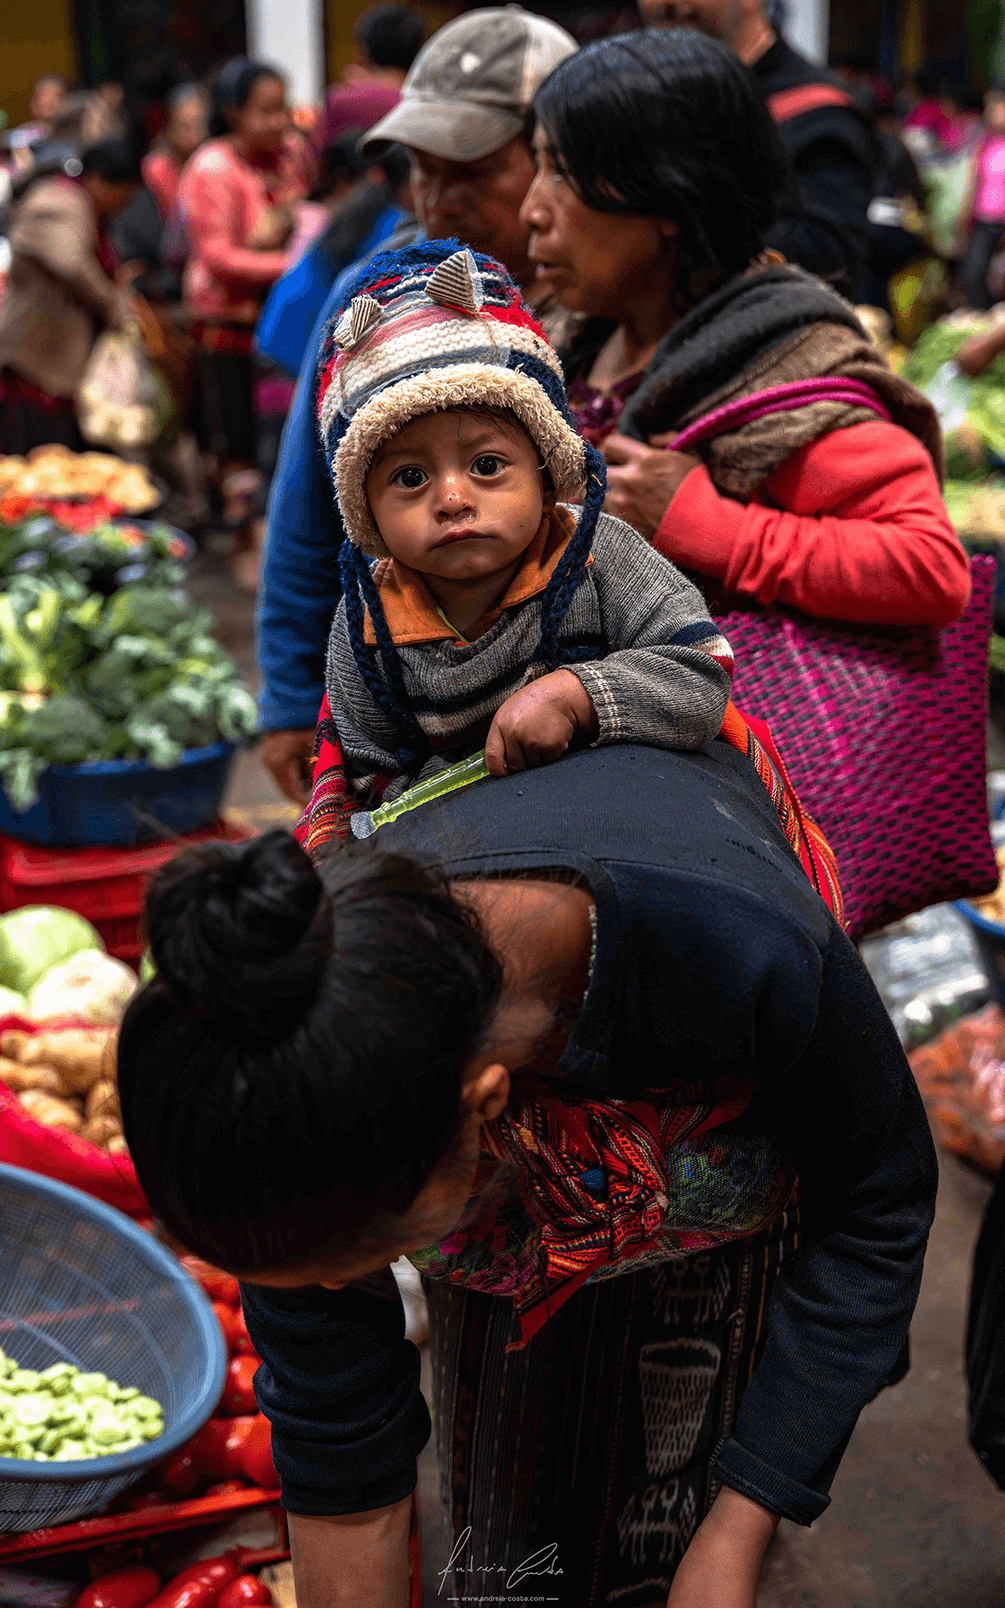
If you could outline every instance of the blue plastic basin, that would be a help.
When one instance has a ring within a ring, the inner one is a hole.
[[[186,752],[175,767],[161,770],[142,760],[106,761],[48,768],[39,779],[39,801],[23,815],[14,813],[5,791],[0,787],[0,832],[28,843],[56,847],[132,845],[193,832],[211,823],[219,813],[236,747],[223,742]]]

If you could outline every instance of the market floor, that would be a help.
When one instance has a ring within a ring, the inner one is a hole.
[[[835,1481],[832,1507],[810,1530],[783,1523],[767,1563],[757,1608],[1005,1608],[1005,1494],[997,1491],[966,1444],[962,1346],[972,1251],[989,1185],[953,1157],[943,1157],[941,1189],[921,1296],[912,1331],[912,1370],[900,1385],[884,1392],[863,1414]],[[232,593],[222,560],[200,559],[194,568],[192,592],[214,609],[219,638],[252,678],[251,601]],[[252,753],[238,757],[226,805],[256,827],[292,823],[296,812],[283,799]],[[446,1551],[440,1531],[434,1451],[431,1443],[421,1458],[419,1489],[423,1547],[424,1604],[436,1604]]]

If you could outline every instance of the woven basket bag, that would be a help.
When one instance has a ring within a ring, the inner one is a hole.
[[[985,777],[988,643],[991,625],[995,561],[985,555],[971,559],[972,595],[964,616],[945,630],[838,624],[779,610],[731,612],[717,621],[735,653],[733,696],[738,708],[769,723],[801,802],[825,832],[839,865],[849,933],[854,939],[935,902],[990,893],[997,885],[998,873],[989,832]]]

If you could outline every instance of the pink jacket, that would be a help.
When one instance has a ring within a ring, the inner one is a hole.
[[[193,155],[181,177],[177,203],[191,252],[183,275],[183,295],[189,313],[196,318],[254,325],[267,290],[289,267],[289,251],[259,251],[247,245],[259,216],[272,205],[299,201],[307,192],[313,170],[313,156],[304,138],[293,130],[286,136],[277,163],[269,167],[253,165],[238,154],[228,137],[208,141]]]

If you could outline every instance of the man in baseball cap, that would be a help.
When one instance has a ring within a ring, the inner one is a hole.
[[[564,29],[513,4],[502,8],[472,11],[439,30],[418,54],[403,83],[400,102],[368,132],[360,147],[365,154],[377,154],[381,141],[397,141],[412,148],[461,163],[477,162],[524,134],[532,97],[549,72],[577,48]]]
[[[366,156],[377,156],[393,141],[408,147],[413,163],[412,187],[420,234],[428,239],[457,238],[475,250],[501,260],[521,287],[553,340],[560,338],[538,284],[527,256],[529,231],[519,220],[520,207],[536,171],[529,144],[533,96],[553,68],[578,48],[573,38],[556,24],[513,5],[467,13],[436,32],[417,56],[403,84],[400,102],[363,137],[359,149]],[[332,528],[333,508],[326,467],[318,449],[312,407],[320,332],[362,264],[358,262],[339,276],[312,337],[285,432],[269,503],[267,543],[257,615],[262,743],[258,754],[288,797],[305,803],[309,796],[314,727],[324,688],[325,647],[339,595],[337,552],[342,533]],[[384,245],[408,243],[400,232]]]

